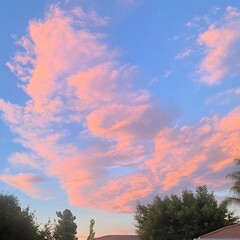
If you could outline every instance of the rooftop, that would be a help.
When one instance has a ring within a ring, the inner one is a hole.
[[[139,240],[138,236],[136,235],[107,235],[105,236],[94,238],[94,240]]]
[[[240,224],[234,224],[236,225],[232,225],[218,229],[209,233],[203,235],[198,238],[203,239],[236,239],[240,239]]]

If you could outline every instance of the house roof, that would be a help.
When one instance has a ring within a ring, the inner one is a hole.
[[[94,240],[139,240],[138,236],[136,235],[107,235],[105,236],[94,238]]]
[[[202,239],[220,238],[231,239],[240,239],[240,224],[234,224],[236,225],[232,225],[218,229],[209,233],[203,235],[198,238]]]

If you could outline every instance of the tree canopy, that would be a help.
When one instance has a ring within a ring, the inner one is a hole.
[[[66,209],[62,212],[56,212],[58,218],[59,218],[58,222],[55,227],[54,232],[54,239],[57,240],[77,240],[76,233],[77,235],[77,225],[74,221],[76,220],[76,217],[72,215],[71,211],[67,209]]]
[[[36,223],[35,218],[34,212],[30,212],[29,207],[22,209],[19,204],[18,199],[12,195],[8,195],[0,194],[0,232],[1,240],[28,240],[39,239],[38,229],[39,225]]]
[[[151,204],[145,205],[138,203],[134,217],[135,221],[136,231],[141,240],[168,240],[172,239],[181,240],[189,240],[211,231],[215,230],[222,227],[237,223],[238,218],[233,215],[233,213],[227,210],[226,202],[221,202],[219,205],[215,198],[213,192],[209,192],[206,186],[198,186],[195,193],[185,189],[180,196],[173,194],[169,197],[167,196],[163,198],[156,196]]]

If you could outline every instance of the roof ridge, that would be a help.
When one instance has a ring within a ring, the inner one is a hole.
[[[215,230],[209,233],[207,233],[203,235],[200,236],[200,238],[212,235],[212,234],[216,233],[225,229],[232,228],[237,226],[240,225],[240,223],[236,223],[238,224],[235,224],[223,227]]]

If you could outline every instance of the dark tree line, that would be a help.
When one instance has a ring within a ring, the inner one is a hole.
[[[29,208],[21,209],[18,200],[15,196],[10,195],[6,195],[0,194],[0,235],[2,240],[16,240],[14,239],[23,240],[27,240],[38,239],[38,227],[39,227],[35,220],[35,215],[31,211],[30,213]]]
[[[8,195],[0,194],[0,232],[1,240],[58,240],[77,240],[76,236],[77,230],[77,226],[75,222],[76,217],[72,215],[71,211],[67,209],[62,212],[56,212],[57,216],[59,219],[54,225],[50,221],[42,227],[38,224],[36,220],[35,213],[30,211],[28,207],[24,209],[21,208],[18,199],[12,195]]]

